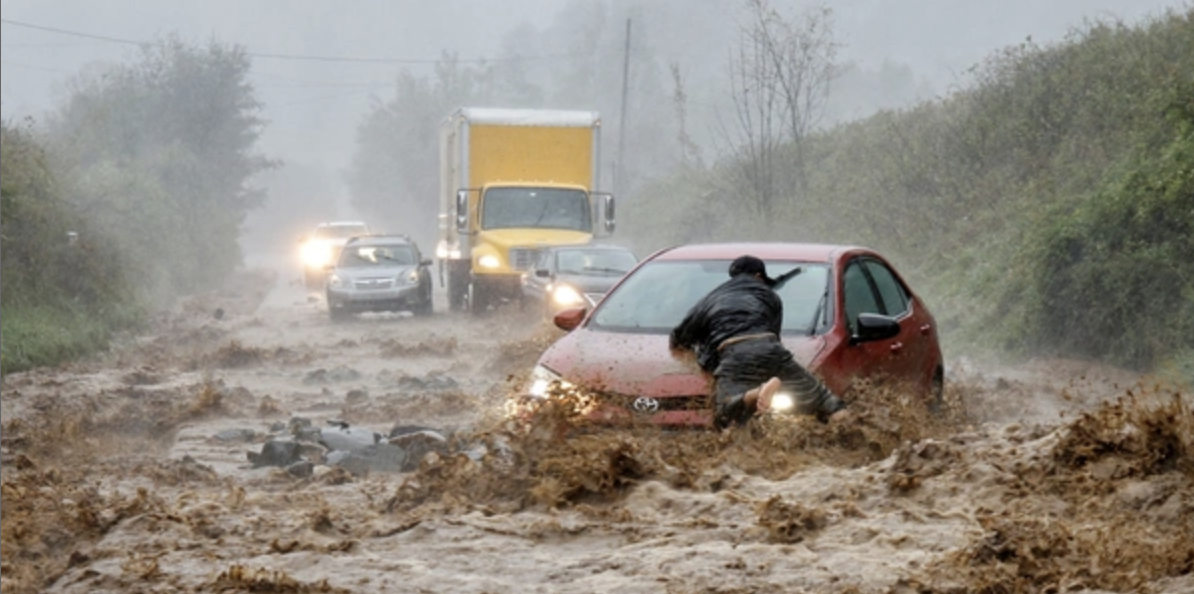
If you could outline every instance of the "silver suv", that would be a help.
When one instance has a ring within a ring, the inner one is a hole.
[[[427,315],[433,312],[432,297],[431,260],[423,258],[416,244],[408,236],[394,235],[353,237],[345,244],[329,274],[326,286],[326,300],[331,320],[341,320],[359,312],[374,311],[410,311],[417,315]]]

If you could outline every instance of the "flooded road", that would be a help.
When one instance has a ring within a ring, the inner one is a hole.
[[[859,397],[857,423],[834,429],[795,419],[722,434],[635,430],[574,433],[513,431],[503,418],[505,399],[559,331],[514,310],[479,318],[447,312],[442,301],[430,318],[385,313],[333,324],[319,298],[280,273],[259,269],[242,275],[227,290],[193,298],[95,361],[7,376],[3,385],[3,593],[13,592],[669,592],[893,592],[1194,591],[1194,430],[1190,395],[1123,372],[1070,361],[1040,361],[1014,368],[991,368],[954,357],[946,386],[952,410],[940,419],[908,405],[900,395],[876,390]],[[261,464],[266,443],[313,431],[391,443],[394,436],[425,429],[442,440],[421,449],[404,440],[399,460],[383,471],[382,452],[362,465],[333,464],[334,447],[303,447],[300,464]]]

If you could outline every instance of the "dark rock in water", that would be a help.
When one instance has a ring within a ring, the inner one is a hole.
[[[302,460],[299,450],[299,444],[291,441],[270,441],[263,444],[261,453],[248,452],[248,460],[256,467],[274,466],[285,467]]]
[[[301,478],[310,477],[313,473],[314,469],[314,465],[312,462],[305,460],[301,460],[286,467],[286,472],[296,477]]]
[[[239,428],[237,429],[228,429],[220,432],[213,436],[214,440],[225,442],[249,442],[256,438],[256,432],[250,429]]]
[[[303,383],[308,385],[313,384],[326,383],[327,369],[320,368],[311,371],[306,374],[303,379]]]
[[[399,446],[387,443],[379,443],[353,451],[333,451],[329,453],[327,459],[328,465],[341,467],[356,475],[365,474],[369,472],[403,472],[407,458],[406,452]]]
[[[269,433],[280,433],[288,430],[288,425],[282,421],[278,421],[274,423],[269,427]]]
[[[214,319],[219,320],[223,318],[225,313],[223,309],[221,308],[216,308],[213,313],[213,315]]]
[[[359,404],[368,400],[368,392],[363,389],[354,389],[347,392],[346,399],[347,404]]]
[[[391,438],[397,437],[404,434],[425,431],[436,431],[434,428],[420,425],[395,425],[390,431],[388,436]]]
[[[342,365],[329,370],[321,368],[313,370],[307,373],[302,382],[309,385],[336,382],[355,381],[361,377],[361,373],[351,368]]]
[[[319,442],[330,450],[336,450],[355,451],[378,443],[381,439],[380,435],[366,428],[351,427],[345,424],[326,428],[320,430]]]
[[[447,453],[448,445],[446,437],[435,430],[425,429],[417,431],[403,433],[389,439],[389,444],[401,446],[407,453],[407,458],[403,470],[408,471],[416,470],[419,464],[428,453],[435,452],[442,455]]]

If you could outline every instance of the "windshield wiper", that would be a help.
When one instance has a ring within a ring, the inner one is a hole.
[[[627,272],[624,270],[617,269],[605,267],[586,267],[582,270],[587,271],[607,273],[623,275]]]

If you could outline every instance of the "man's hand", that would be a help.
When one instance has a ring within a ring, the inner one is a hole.
[[[695,359],[695,353],[690,349],[675,347],[670,347],[669,350],[672,357],[683,362],[687,362]]]

